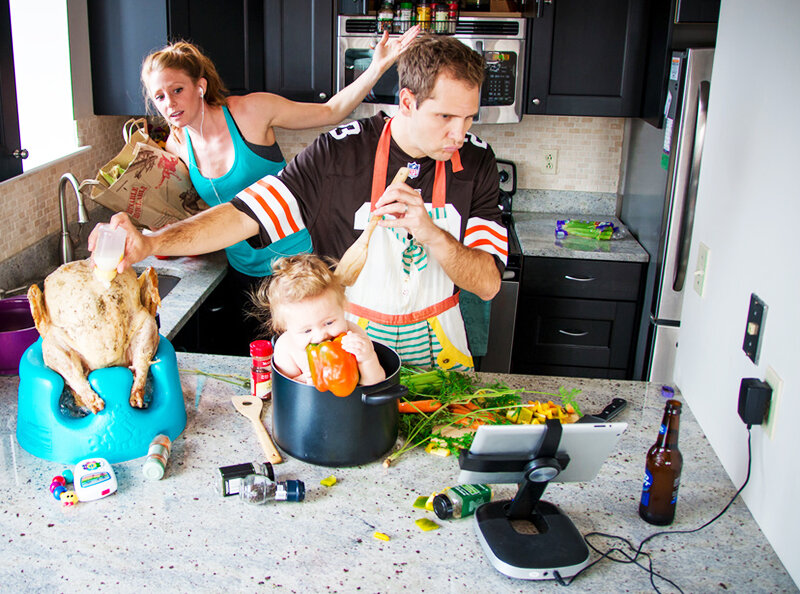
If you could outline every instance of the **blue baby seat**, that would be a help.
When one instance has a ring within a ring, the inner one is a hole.
[[[81,417],[75,416],[61,406],[59,401],[64,390],[64,379],[44,364],[41,337],[23,353],[19,368],[17,439],[24,450],[39,458],[71,465],[90,457],[103,457],[110,463],[118,463],[145,456],[151,441],[157,434],[164,434],[174,441],[185,428],[187,419],[174,348],[165,337],[160,336],[159,346],[151,364],[148,383],[152,382],[152,401],[146,409],[133,408],[129,402],[133,378],[132,370],[124,367],[111,367],[92,371],[88,377],[89,384],[105,400],[105,408],[99,412]]]

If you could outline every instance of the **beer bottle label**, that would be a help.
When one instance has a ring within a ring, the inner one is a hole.
[[[650,489],[653,483],[653,479],[652,475],[648,469],[645,469],[645,474],[643,484],[641,502],[642,506],[648,506],[650,497]],[[677,496],[677,490],[674,495]]]
[[[673,506],[675,504],[677,500],[678,492],[680,481],[680,476],[676,476],[673,487],[672,497],[670,502]]]

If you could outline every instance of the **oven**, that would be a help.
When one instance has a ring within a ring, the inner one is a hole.
[[[512,349],[514,338],[517,303],[522,275],[523,255],[519,240],[514,225],[512,210],[512,198],[516,188],[516,168],[513,162],[497,159],[500,176],[500,204],[502,211],[502,220],[508,231],[508,255],[506,268],[502,277],[500,290],[492,301],[487,349],[487,353],[476,362],[476,369],[483,372],[510,373]]]
[[[481,90],[481,106],[475,123],[513,123],[521,121],[525,64],[525,18],[460,17],[456,24],[455,37],[484,56],[486,63],[486,77]],[[338,51],[337,56],[337,91],[342,89],[358,77],[369,65],[372,53],[370,46],[375,43],[377,31],[376,17],[340,15],[338,19],[337,34]],[[356,118],[369,117],[382,110],[392,116],[397,110],[399,90],[397,71],[393,65],[381,78],[364,101],[351,115]]]

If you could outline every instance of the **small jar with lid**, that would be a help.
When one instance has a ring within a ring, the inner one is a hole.
[[[431,3],[427,0],[419,0],[417,7],[417,22],[420,26],[420,31],[431,31],[432,11]]]
[[[252,358],[251,373],[251,394],[264,400],[271,399],[271,382],[273,345],[269,340],[256,340],[250,344],[250,353]]]

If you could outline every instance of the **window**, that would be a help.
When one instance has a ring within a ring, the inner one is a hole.
[[[14,110],[16,114],[18,137],[12,133],[0,138],[5,154],[21,148],[27,150],[29,156],[21,162],[22,170],[27,171],[73,152],[78,146],[73,107],[66,0],[0,0],[0,12],[7,11],[7,21],[0,15],[0,26],[11,32],[9,36],[4,36],[5,43],[0,48],[0,78],[5,88],[7,81],[11,82],[11,90],[16,89],[16,106],[10,92],[2,96],[3,130],[14,131]],[[1,180],[21,172],[18,159],[17,164],[6,172],[3,165]],[[13,57],[9,60],[9,51]]]

